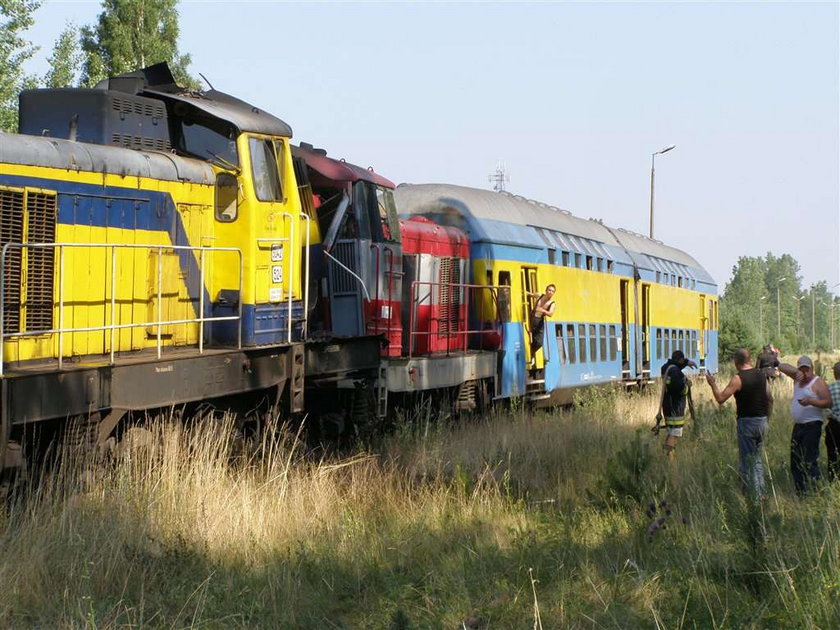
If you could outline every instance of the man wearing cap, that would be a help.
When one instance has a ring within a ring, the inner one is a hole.
[[[803,495],[807,493],[810,483],[816,483],[821,477],[818,464],[820,441],[822,429],[822,409],[831,407],[831,397],[826,383],[819,377],[814,374],[813,363],[809,356],[803,355],[798,359],[796,367],[784,363],[779,366],[780,371],[794,380],[794,387],[791,412],[794,423],[791,440],[790,466],[797,493]]]

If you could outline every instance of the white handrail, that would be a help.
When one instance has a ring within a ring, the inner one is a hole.
[[[239,320],[237,347],[242,348],[242,317],[243,311],[242,294],[244,271],[244,260],[240,248],[149,244],[79,243],[5,243],[0,254],[0,317],[2,329],[0,333],[0,377],[5,373],[5,340],[35,335],[58,334],[58,365],[60,370],[63,366],[63,338],[66,333],[105,331],[110,331],[110,365],[115,363],[115,330],[157,326],[156,342],[157,356],[161,358],[162,346],[162,325],[199,323],[199,352],[204,353],[203,335],[205,322]],[[54,329],[7,333],[5,329],[6,302],[5,297],[6,282],[5,273],[7,254],[12,248],[25,249],[59,249],[58,310],[59,327]],[[98,326],[64,328],[64,281],[65,251],[66,247],[79,248],[111,248],[111,294],[110,298],[111,314],[110,323]],[[116,248],[157,250],[158,258],[157,280],[158,316],[157,321],[116,324]],[[199,296],[200,310],[197,318],[162,321],[162,256],[164,250],[199,252],[200,275]],[[237,315],[214,317],[204,317],[205,252],[231,252],[237,254],[239,261],[239,280],[238,284],[239,298]]]

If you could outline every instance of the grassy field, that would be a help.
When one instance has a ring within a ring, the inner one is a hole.
[[[773,493],[760,508],[751,508],[738,493],[734,407],[713,405],[705,382],[695,383],[699,420],[687,428],[674,460],[665,459],[650,429],[656,406],[655,393],[591,392],[574,409],[539,412],[513,408],[470,423],[432,422],[420,412],[383,443],[340,458],[314,458],[288,431],[277,441],[245,446],[232,438],[225,421],[208,421],[187,431],[176,422],[157,422],[151,443],[121,450],[115,463],[83,472],[72,466],[5,517],[0,534],[0,627],[17,628],[642,628],[833,628],[840,618],[840,489],[828,486],[804,501],[794,496],[788,470],[790,383],[777,384],[777,413],[771,421],[768,454]],[[663,529],[650,525],[665,516]]]

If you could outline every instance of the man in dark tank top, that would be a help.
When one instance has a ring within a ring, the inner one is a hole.
[[[764,496],[766,487],[762,459],[765,435],[768,427],[768,418],[772,410],[773,401],[766,372],[752,366],[749,350],[742,348],[734,353],[733,360],[737,371],[722,392],[718,389],[714,376],[707,372],[706,377],[716,401],[721,404],[734,395],[736,403],[737,433],[739,452],[739,473],[742,491],[750,498],[759,498]]]

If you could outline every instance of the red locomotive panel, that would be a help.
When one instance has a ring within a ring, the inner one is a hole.
[[[416,355],[461,352],[467,349],[467,316],[466,293],[462,285],[468,281],[469,242],[465,233],[453,227],[440,226],[424,217],[415,217],[409,220],[400,222],[403,252],[403,268],[405,272],[404,302],[409,312],[403,317],[409,354]]]

